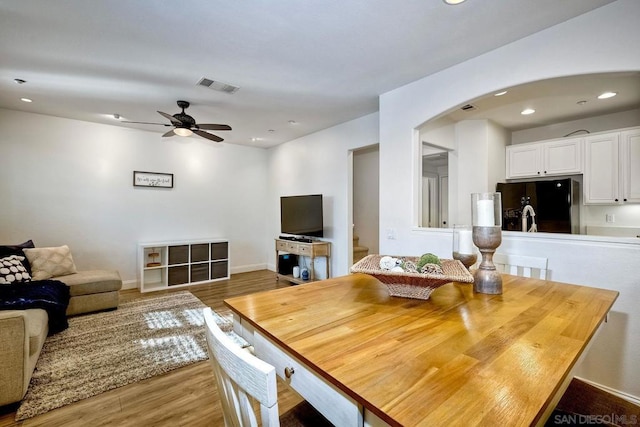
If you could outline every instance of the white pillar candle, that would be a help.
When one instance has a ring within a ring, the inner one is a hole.
[[[459,230],[458,234],[459,242],[458,252],[461,254],[473,254],[474,252],[472,240],[472,234],[471,230]]]
[[[477,226],[495,226],[494,208],[494,204],[493,200],[477,200]]]

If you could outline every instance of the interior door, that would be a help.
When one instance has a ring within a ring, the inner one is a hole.
[[[440,210],[439,214],[440,218],[440,228],[448,228],[448,197],[449,193],[448,186],[448,176],[446,175],[440,177]]]
[[[439,227],[439,210],[438,206],[439,194],[438,196],[439,183],[437,175],[428,173],[423,176],[422,195],[422,227]]]

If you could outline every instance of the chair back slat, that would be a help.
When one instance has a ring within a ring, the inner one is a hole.
[[[260,404],[260,415],[262,426],[269,427],[279,427],[276,376],[274,367],[252,355],[235,344],[217,325],[211,309],[206,307],[204,314],[206,329],[206,336],[210,362],[213,368],[218,388],[226,427],[257,427],[258,423],[252,405],[254,400]]]
[[[497,269],[502,272],[523,277],[545,279],[547,278],[547,258],[526,256],[501,253],[494,253],[493,260]]]

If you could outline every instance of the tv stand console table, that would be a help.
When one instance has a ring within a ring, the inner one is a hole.
[[[304,283],[316,280],[314,265],[314,261],[316,257],[324,257],[326,260],[326,278],[330,277],[329,273],[330,257],[330,242],[321,241],[305,242],[282,239],[275,239],[276,261],[276,266],[277,280],[283,279],[296,284]],[[279,273],[279,258],[280,252],[284,252],[297,255],[310,257],[309,280],[304,280],[301,278],[294,278],[292,274],[283,275]]]

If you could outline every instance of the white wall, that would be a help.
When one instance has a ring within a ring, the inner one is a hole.
[[[513,132],[511,136],[511,143],[514,144],[539,141],[549,139],[559,138],[572,132],[583,129],[593,133],[630,127],[640,126],[640,109],[632,109],[632,110],[565,122],[523,130]],[[587,135],[584,131],[575,135]]]
[[[195,137],[162,139],[160,132],[150,132],[34,114],[0,109],[0,204],[0,241],[4,244],[18,243],[32,238],[39,247],[65,245],[70,246],[77,267],[81,269],[110,268],[119,270],[124,282],[136,280],[136,244],[141,241],[181,240],[216,237],[230,239],[231,272],[265,268],[267,259],[264,243],[266,232],[266,220],[261,208],[267,204],[266,150],[221,143],[217,144]],[[174,189],[134,188],[132,184],[133,170],[174,173]]]
[[[325,233],[324,240],[332,242],[330,271],[331,277],[348,274],[349,246],[352,225],[349,218],[350,192],[349,186],[350,150],[372,145],[378,143],[378,114],[374,113],[272,148],[268,150],[268,172],[269,178],[267,204],[263,211],[267,221],[267,240],[265,247],[269,254],[269,268],[275,271],[275,244],[273,239],[280,235],[279,208],[279,198],[284,195],[323,194],[324,221]],[[325,269],[324,259],[316,259],[315,271],[323,277]]]
[[[353,202],[354,232],[359,238],[360,245],[369,248],[369,254],[379,253],[379,236],[378,232],[379,214],[379,147],[375,146],[354,151],[353,162]]]
[[[442,256],[450,256],[451,234],[449,230],[427,230],[415,228],[415,194],[418,183],[415,157],[419,140],[414,129],[439,114],[467,101],[503,88],[541,79],[587,73],[640,70],[640,56],[636,53],[640,41],[640,26],[636,24],[640,11],[640,2],[633,0],[619,0],[606,6],[385,94],[380,97],[380,205],[381,253],[414,255],[430,251]],[[635,306],[640,299],[640,276],[634,271],[640,259],[640,244],[634,241],[627,244],[609,243],[605,240],[583,238],[543,239],[544,236],[528,237],[511,237],[506,232],[501,250],[517,253],[548,257],[552,279],[619,290],[621,295],[614,307],[614,314],[588,356],[583,375],[600,383],[635,396],[640,396],[640,370],[634,366],[640,358],[640,314]],[[386,229],[393,229],[395,239],[386,239]]]

